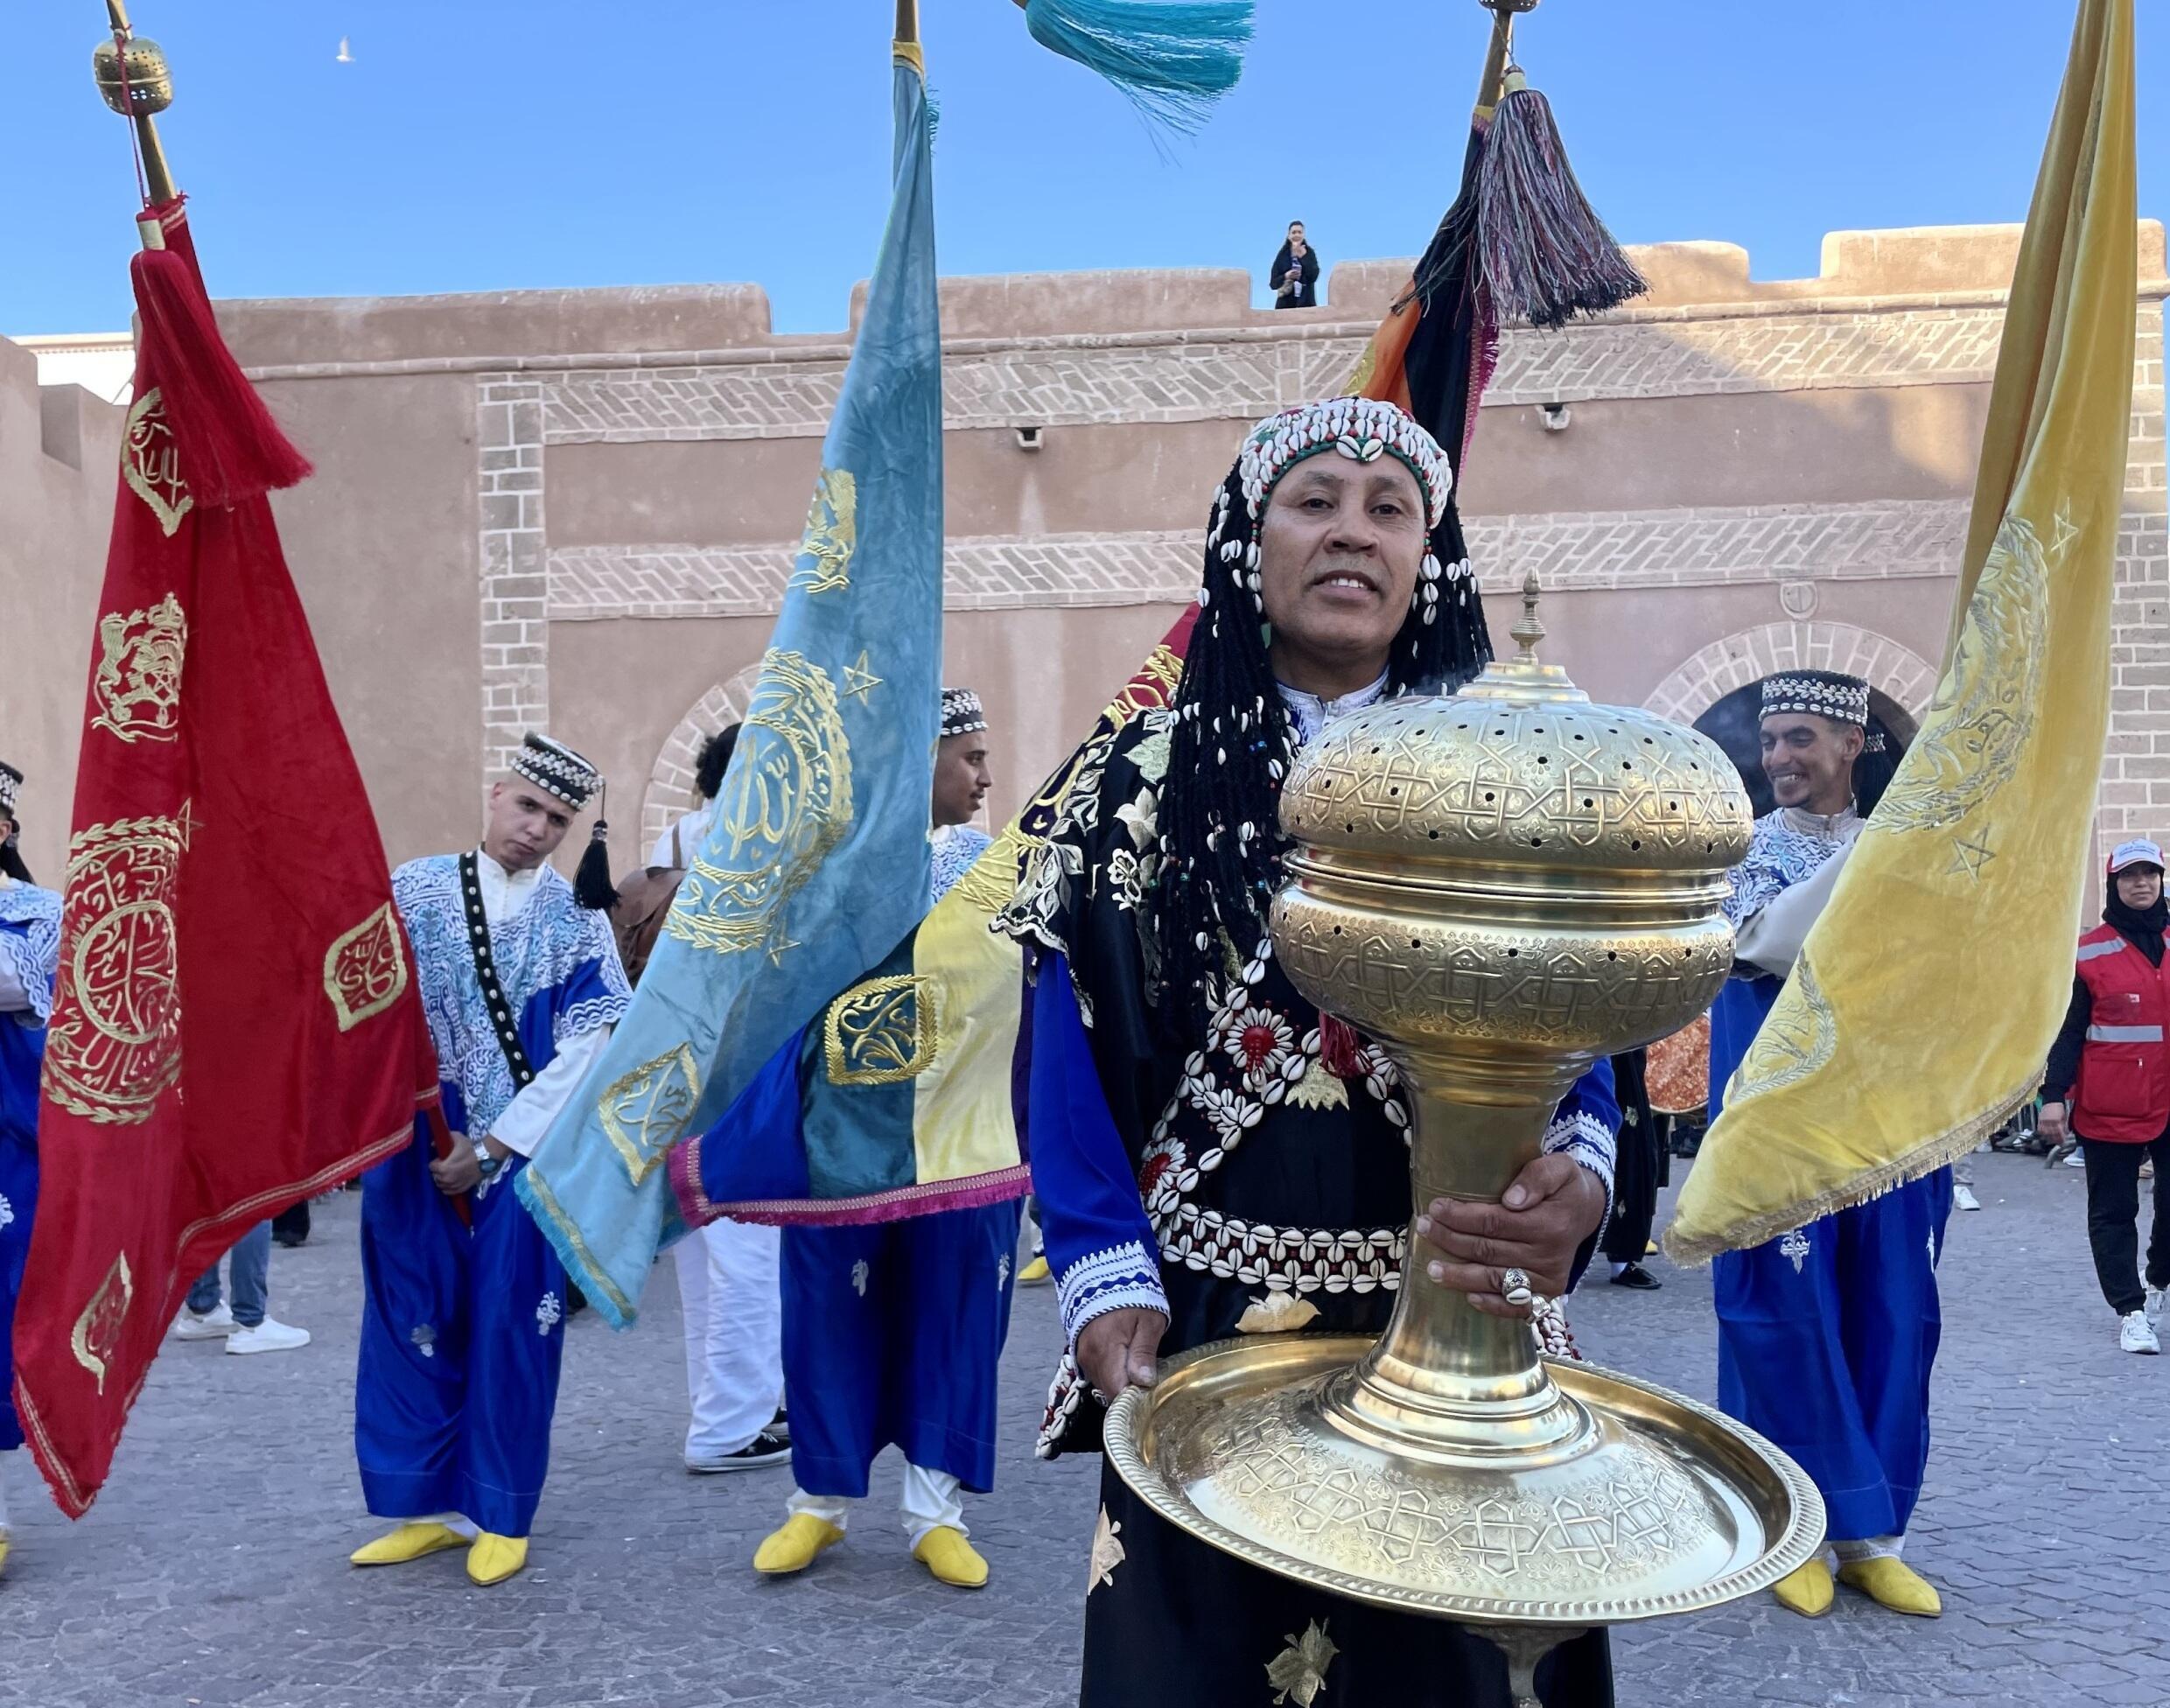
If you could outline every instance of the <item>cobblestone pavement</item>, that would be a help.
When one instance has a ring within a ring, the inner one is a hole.
[[[551,1477],[528,1572],[494,1592],[471,1589],[455,1552],[403,1568],[357,1573],[344,1557],[376,1529],[362,1512],[347,1443],[357,1311],[354,1199],[320,1207],[310,1246],[274,1255],[273,1312],[316,1333],[306,1351],[229,1362],[213,1347],[170,1345],[154,1372],[102,1504],[74,1528],[45,1504],[22,1455],[7,1466],[18,1547],[0,1589],[0,1702],[46,1708],[369,1708],[397,1701],[533,1708],[614,1704],[692,1708],[742,1702],[1049,1708],[1073,1701],[1095,1468],[1085,1461],[1036,1465],[1029,1452],[1055,1329],[1052,1289],[1022,1292],[1004,1372],[1007,1432],[997,1494],[969,1508],[993,1582],[977,1595],[941,1588],[911,1561],[893,1518],[894,1459],[848,1541],[799,1581],[759,1581],[747,1563],[788,1490],[784,1472],[692,1480],[680,1467],[683,1372],[672,1279],[658,1275],[640,1332],[618,1337],[585,1315],[573,1321]],[[1676,1704],[2134,1704],[2170,1701],[2170,1362],[2121,1355],[2086,1261],[2080,1176],[2022,1158],[1978,1158],[1984,1214],[1956,1217],[1944,1270],[1946,1331],[1936,1393],[1936,1452],[1908,1556],[1944,1588],[1943,1619],[1904,1620],[1844,1592],[1832,1615],[1812,1623],[1756,1600],[1615,1635],[1621,1708]],[[1572,1307],[1588,1354],[1707,1397],[1715,1382],[1708,1277],[1660,1268],[1665,1290],[1643,1296],[1595,1284]]]

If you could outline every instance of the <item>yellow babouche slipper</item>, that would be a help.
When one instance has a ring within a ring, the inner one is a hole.
[[[1046,1284],[1052,1278],[1049,1265],[1044,1254],[1033,1257],[1018,1274],[1018,1284],[1023,1285]]]
[[[1822,1557],[1808,1561],[1774,1584],[1772,1592],[1781,1605],[1804,1617],[1819,1617],[1827,1612],[1832,1605],[1835,1594],[1831,1572]]]
[[[805,1570],[821,1552],[844,1539],[844,1530],[810,1514],[794,1514],[784,1525],[764,1540],[754,1557],[754,1569],[766,1575],[789,1575]]]
[[[959,1530],[944,1524],[930,1530],[913,1550],[914,1558],[925,1564],[937,1580],[954,1586],[976,1589],[985,1586],[990,1572],[986,1562]]]
[[[508,1537],[482,1531],[476,1536],[469,1548],[466,1569],[470,1579],[479,1586],[490,1586],[505,1581],[521,1572],[527,1563],[528,1543],[526,1537]]]
[[[1842,1564],[1838,1574],[1840,1580],[1862,1592],[1889,1610],[1911,1615],[1933,1618],[1942,1615],[1941,1595],[1930,1583],[1896,1557],[1879,1557]]]
[[[5,1530],[0,1528],[0,1572],[4,1572],[10,1555],[11,1544],[9,1534]]]
[[[370,1567],[405,1563],[450,1549],[466,1546],[469,1540],[439,1522],[407,1522],[351,1553],[350,1563],[357,1566]]]

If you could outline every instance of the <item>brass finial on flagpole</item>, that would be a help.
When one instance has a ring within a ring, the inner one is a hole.
[[[136,127],[148,204],[158,208],[173,200],[178,193],[155,124],[155,116],[170,106],[173,95],[170,68],[161,47],[153,40],[134,37],[122,0],[106,0],[113,36],[99,44],[94,52],[94,74],[102,97],[112,110],[131,119]]]

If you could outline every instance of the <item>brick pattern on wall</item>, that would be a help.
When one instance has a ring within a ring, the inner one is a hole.
[[[1143,533],[1112,536],[1042,536],[1028,540],[955,540],[945,549],[945,605],[949,610],[1123,605],[1185,600],[1199,584],[1200,545],[1194,536],[1181,533]],[[777,612],[798,550],[795,543],[740,549],[675,547],[581,547],[549,553],[550,614],[555,620],[766,615]]]
[[[2100,854],[2129,836],[2170,836],[2170,522],[2165,515],[2170,495],[2166,476],[2164,307],[2158,302],[2142,305],[2138,326],[2132,444],[2127,471],[2125,508],[2119,532],[2112,623],[2110,722],[2096,818]]]
[[[1472,520],[1468,532],[1473,558],[1483,566],[1487,589],[1512,589],[1535,567],[1549,591],[1584,591],[1809,579],[1864,579],[1956,574],[1967,523],[1964,503],[1889,503],[1852,506],[1716,508],[1695,512],[1569,513]],[[950,609],[1179,603],[1194,594],[1200,570],[1199,536],[1182,530],[951,541],[946,551],[946,603]],[[773,614],[778,608],[796,544],[733,549],[586,546],[549,552],[549,615],[557,620]]]
[[[1925,710],[1938,682],[1935,666],[1894,640],[1851,625],[1811,620],[1773,623],[1740,632],[1705,646],[1680,665],[1645,700],[1646,708],[1678,723],[1690,724],[1727,694],[1778,671],[1806,668],[1840,671],[1865,679],[1918,718]]]
[[[543,512],[543,382],[505,374],[487,374],[478,380],[478,429],[481,675],[484,783],[501,774],[527,731],[546,729],[549,718],[547,617],[548,592]]]
[[[1990,378],[2003,312],[1978,308],[1877,313],[1819,313],[1589,324],[1555,333],[1509,332],[1487,403],[1502,404],[1947,383]],[[1300,330],[1296,337],[1171,336],[1164,341],[1024,339],[1010,348],[950,354],[945,360],[945,422],[952,429],[1254,419],[1277,409],[1343,390],[1363,351],[1363,337]],[[825,431],[844,372],[842,360],[761,360],[696,367],[581,370],[543,375],[545,439],[550,444],[819,437]]]

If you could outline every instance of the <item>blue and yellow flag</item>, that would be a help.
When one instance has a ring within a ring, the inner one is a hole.
[[[694,857],[626,1018],[516,1186],[590,1302],[615,1326],[629,1324],[656,1251],[683,1230],[667,1187],[664,1164],[674,1144],[712,1124],[781,1046],[833,998],[891,955],[926,914],[930,890],[929,807],[940,718],[943,518],[941,377],[928,115],[920,46],[895,46],[893,200],[858,335],[825,444],[804,537],[707,840]]]
[[[1666,1249],[1689,1262],[1760,1242],[1929,1172],[1972,1149],[2032,1093],[2067,1005],[2107,718],[2113,566],[2125,479],[2134,363],[2138,271],[2133,0],[2082,0],[2066,77],[2028,218],[2007,311],[1944,672],[1928,712],[1740,1069],[1681,1196]]]
[[[832,1002],[770,1065],[719,1125],[676,1146],[668,1166],[679,1216],[696,1226],[723,1217],[782,1225],[836,1225],[889,1221],[1022,1196],[1030,1187],[1029,1158],[1014,1100],[1013,1074],[1028,1047],[1020,946],[992,928],[1054,823],[1087,760],[1131,719],[1172,704],[1198,606],[1190,605],[1098,719],[1091,738],[1063,762],[893,955]]]

